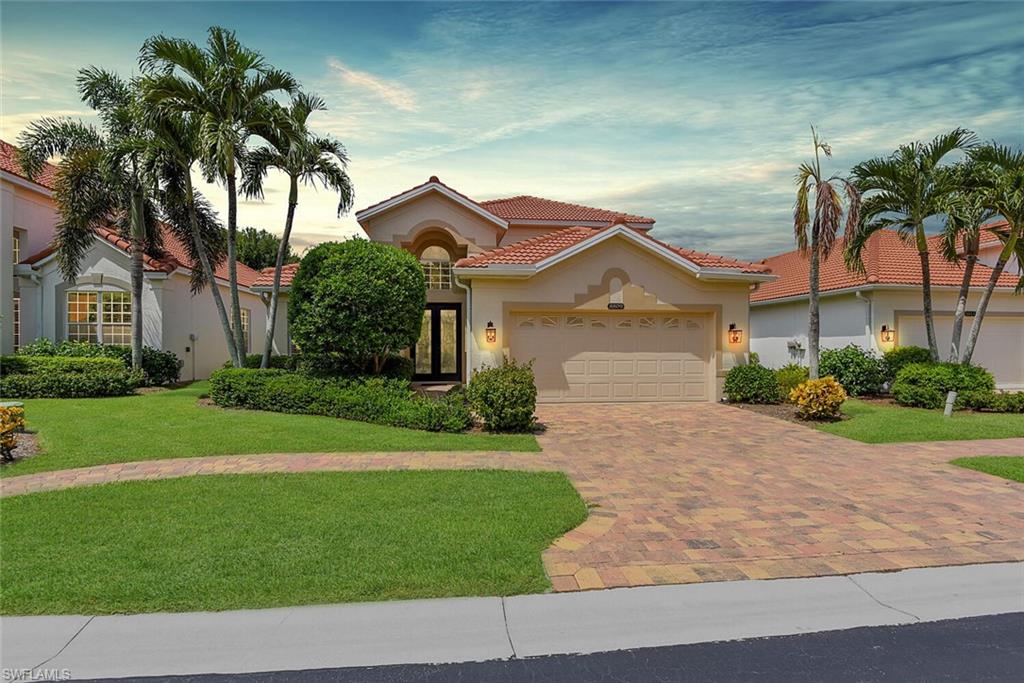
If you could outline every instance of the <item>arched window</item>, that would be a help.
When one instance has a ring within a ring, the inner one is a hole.
[[[423,267],[428,288],[438,290],[447,290],[452,288],[452,269],[450,253],[442,246],[434,245],[426,248],[421,252],[419,259]]]

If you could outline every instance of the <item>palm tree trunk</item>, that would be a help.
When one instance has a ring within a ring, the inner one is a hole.
[[[923,312],[925,321],[927,339],[932,360],[936,362],[940,360],[937,342],[934,329],[934,321],[930,277],[930,263],[927,240],[922,226],[918,226],[917,230],[916,239],[921,263],[922,277]]]
[[[236,367],[240,365],[233,332],[217,281],[200,233],[197,216],[195,211],[194,194],[191,178],[186,174],[186,181],[188,208],[191,231],[196,250],[207,284],[211,291],[227,345],[232,365]]]
[[[999,278],[1003,271],[1007,262],[1015,250],[1017,241],[1020,237],[1020,230],[1019,226],[1013,226],[1009,238],[1005,244],[992,271],[990,278],[982,294],[960,361],[965,364],[970,363],[979,335],[984,316]]]
[[[965,267],[954,316],[949,362],[954,363],[958,362],[960,357],[960,344],[962,333],[963,321],[965,316],[970,284],[974,268],[978,257],[976,253],[967,253]]]
[[[808,350],[809,379],[817,379],[819,374],[819,348],[820,326],[819,303],[819,274],[820,256],[818,234],[817,230],[812,227],[812,237],[810,257],[809,290]]]
[[[269,368],[272,351],[280,290],[281,275],[285,256],[288,250],[288,246],[297,204],[297,180],[296,176],[290,176],[290,182],[289,201],[284,232],[280,241],[276,258],[274,277],[268,316],[266,337],[261,364],[261,368]]]
[[[132,369],[136,371],[142,371],[143,341],[143,309],[142,305],[145,240],[144,200],[140,192],[136,191],[132,194],[131,217],[132,240],[130,275],[132,291],[131,304],[131,347]]]
[[[243,367],[246,352],[244,335],[241,324],[240,304],[237,279],[237,261],[236,257],[237,249],[236,243],[237,235],[237,201],[236,178],[233,168],[227,175],[228,199],[228,218],[227,259],[229,288],[231,299],[231,319],[233,328],[236,333],[234,336],[236,356],[233,360],[235,367]]]

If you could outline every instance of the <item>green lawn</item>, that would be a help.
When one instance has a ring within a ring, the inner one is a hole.
[[[817,424],[818,429],[841,436],[869,443],[880,443],[949,440],[962,440],[1024,437],[1024,415],[1010,414],[955,412],[950,418],[946,418],[941,410],[931,410],[901,407],[852,399],[843,404],[842,411],[851,418],[840,422]]]
[[[563,473],[479,471],[324,472],[302,474],[218,475],[100,485],[2,499],[1,543],[5,555],[0,610],[4,614],[90,614],[208,610],[430,597],[496,595],[543,592],[549,588],[540,554],[555,539],[581,523],[588,516],[585,505]]]
[[[980,456],[961,458],[951,461],[954,465],[979,471],[1015,481],[1024,483],[1024,456]]]
[[[117,462],[212,455],[281,452],[379,451],[540,450],[533,435],[450,434],[425,432],[325,417],[225,409],[197,404],[198,398],[208,391],[208,382],[198,382],[184,388],[135,396],[95,399],[25,399],[27,429],[38,432],[42,454],[1,468],[0,475],[7,476]]]

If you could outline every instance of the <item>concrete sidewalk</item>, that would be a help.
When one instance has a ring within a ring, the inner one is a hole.
[[[470,598],[320,606],[224,612],[89,617],[85,616],[10,617],[2,619],[2,666],[5,672],[24,669],[67,670],[74,679],[212,673],[237,673],[396,664],[459,662],[570,653],[585,653],[907,623],[1024,611],[1024,562],[905,570],[901,572],[762,581],[740,581],[497,598]]]

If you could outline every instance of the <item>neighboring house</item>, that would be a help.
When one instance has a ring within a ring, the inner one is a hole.
[[[763,266],[672,246],[650,237],[654,219],[527,196],[476,202],[432,177],[427,182],[358,212],[355,216],[369,238],[413,252],[425,267],[429,290],[421,337],[413,352],[417,380],[428,382],[465,382],[476,368],[500,364],[505,356],[533,362],[540,401],[715,401],[720,397],[724,374],[735,364],[745,362],[748,346],[748,295],[751,284],[775,279]]]
[[[843,240],[839,240],[821,269],[821,348],[837,348],[852,343],[879,353],[900,345],[927,346],[921,299],[922,276],[917,248],[902,241],[895,231],[884,230],[871,237],[864,254],[865,274],[849,272],[843,262]],[[792,362],[806,363],[808,302],[808,260],[794,250],[762,261],[779,279],[761,285],[751,293],[751,348],[765,365],[776,367]],[[1002,388],[1024,388],[1024,296],[1013,294],[1021,269],[1014,260],[1004,270],[987,312],[972,362],[989,368]],[[930,263],[935,329],[942,360],[949,356],[953,314],[963,273],[962,265],[950,264],[939,255],[940,237],[929,237]],[[968,316],[972,316],[1002,245],[992,230],[1004,224],[994,222],[982,243],[968,301]],[[966,341],[973,317],[965,318],[962,344]]]
[[[15,160],[14,147],[0,140],[0,189],[2,193],[2,233],[0,237],[0,295],[3,354],[12,353],[20,345],[42,337],[54,340],[85,340],[108,344],[130,344],[131,317],[130,244],[111,230],[97,227],[95,243],[83,260],[76,283],[65,282],[59,270],[51,243],[58,218],[51,191],[57,168],[49,164],[34,182],[27,179]],[[165,233],[163,255],[146,257],[143,288],[144,344],[173,352],[184,361],[182,379],[204,379],[230,357],[211,294],[207,289],[193,296],[190,289],[190,266],[184,247],[172,236]],[[259,284],[266,276],[240,263],[238,269],[243,328],[249,352],[260,352],[266,327],[266,308]],[[274,346],[281,352],[288,352],[286,305],[281,307]],[[226,263],[216,269],[217,282],[226,305],[230,305]]]

